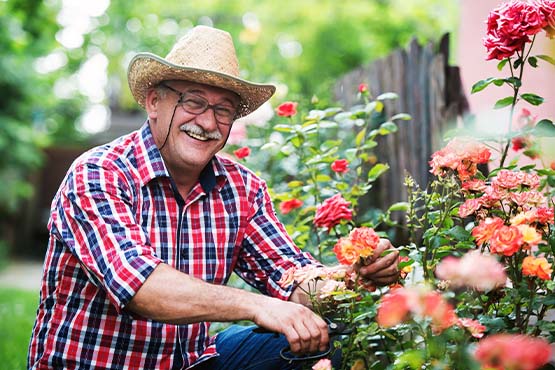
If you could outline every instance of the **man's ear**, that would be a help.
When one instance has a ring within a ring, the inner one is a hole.
[[[147,91],[147,94],[145,100],[145,109],[148,115],[149,120],[153,120],[157,119],[159,98],[157,90],[153,88],[152,88]]]

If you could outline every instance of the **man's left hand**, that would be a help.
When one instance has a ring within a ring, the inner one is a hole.
[[[371,282],[377,285],[382,286],[392,284],[398,281],[399,275],[399,270],[398,266],[399,262],[399,253],[393,246],[389,240],[382,238],[379,243],[372,256],[367,258],[366,262],[355,267],[359,272],[361,278],[365,281]]]

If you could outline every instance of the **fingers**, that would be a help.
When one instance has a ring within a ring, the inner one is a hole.
[[[369,265],[361,266],[359,272],[361,277],[365,280],[369,280],[379,285],[387,285],[397,282],[399,275],[399,270],[398,266],[399,260],[399,252],[395,250],[382,257],[377,258],[371,263]],[[385,247],[384,251],[390,249]]]
[[[292,352],[300,354],[311,353],[327,350],[329,341],[327,324],[317,315],[311,314],[315,317],[310,317],[305,320],[300,319],[295,322],[290,333],[285,335],[289,342]]]
[[[263,309],[257,317],[257,324],[273,331],[280,332],[284,334],[289,344],[291,351],[298,354],[312,353],[327,350],[329,341],[327,322],[306,307],[299,304],[271,299],[270,304]]]
[[[387,239],[383,238],[380,238],[380,240],[370,260],[372,262],[376,261],[379,258],[383,255],[385,251],[389,250],[393,250],[395,249],[391,242]]]

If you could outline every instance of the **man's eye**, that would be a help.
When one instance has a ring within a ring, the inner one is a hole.
[[[222,107],[217,107],[215,108],[216,114],[217,114],[224,117],[231,117],[234,115],[234,111],[230,108]]]
[[[205,106],[204,102],[200,100],[188,98],[184,102],[189,108],[194,109],[203,109]]]

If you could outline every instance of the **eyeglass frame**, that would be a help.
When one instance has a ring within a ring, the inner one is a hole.
[[[170,86],[163,82],[158,85],[169,90],[175,93],[179,96],[176,106],[181,105],[185,111],[191,114],[198,115],[205,113],[208,109],[212,109],[214,117],[217,123],[225,126],[231,126],[234,122],[237,115],[237,108],[232,108],[236,111],[228,124],[219,120],[217,112],[217,109],[222,107],[222,105],[216,104],[210,104],[207,99],[199,95],[192,93],[186,92],[182,92]],[[186,95],[190,95],[198,98],[206,103],[204,109],[200,112],[196,113],[188,110],[183,103]]]

